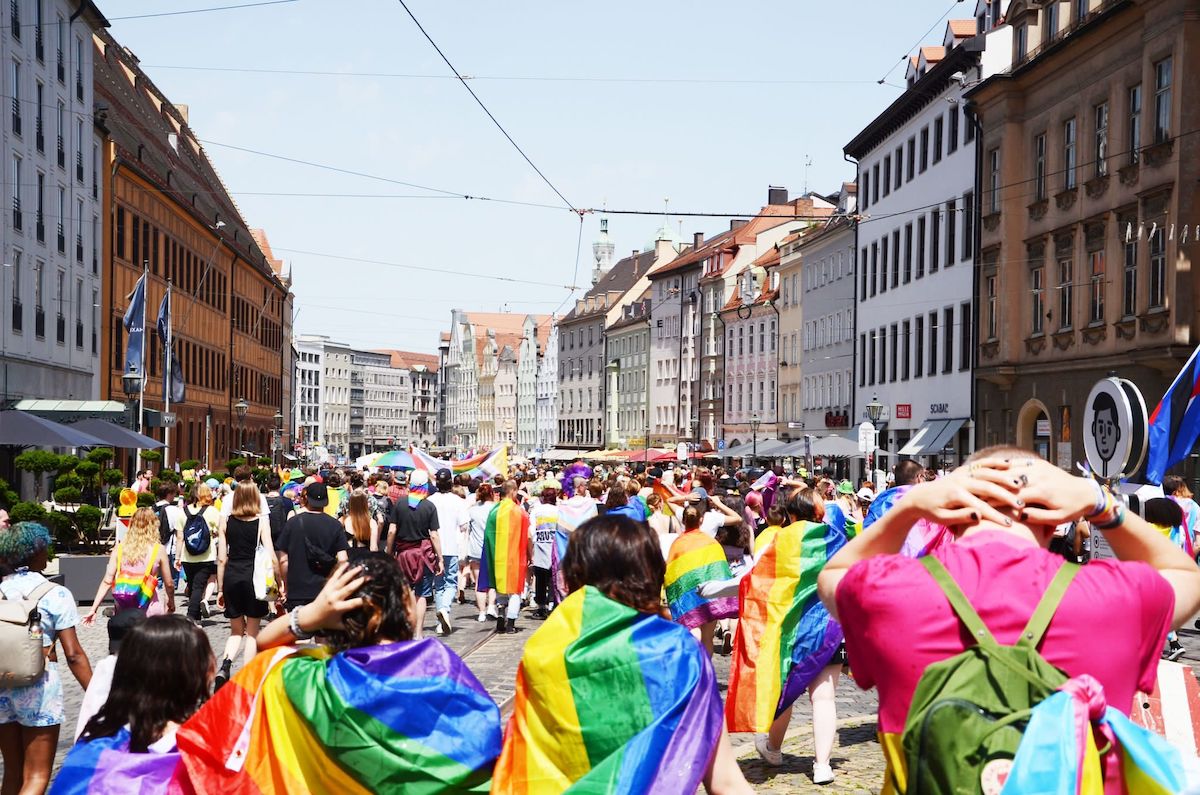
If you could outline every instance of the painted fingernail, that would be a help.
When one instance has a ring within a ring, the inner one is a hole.
[[[974,512],[970,513],[970,518],[974,521],[978,521],[978,514]]]
[[[1010,527],[1013,523],[1012,519],[1006,517],[1005,520],[1005,525]]]
[[[1023,511],[1019,514],[1019,519],[1024,522],[1027,518],[1027,513]]]
[[[1025,503],[1022,499],[1018,498],[1016,501],[1016,506],[1019,507],[1024,507]]]
[[[1028,476],[1022,474],[1019,479],[1022,486],[1028,486],[1029,482]]]

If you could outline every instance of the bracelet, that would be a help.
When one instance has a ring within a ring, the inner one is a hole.
[[[1097,496],[1097,500],[1094,510],[1087,515],[1088,518],[1102,513],[1106,510],[1109,492],[1098,480],[1088,478],[1096,490]]]
[[[1118,500],[1106,489],[1100,486],[1100,500],[1095,508],[1091,511],[1085,514],[1085,518],[1094,524],[1102,523],[1105,520],[1111,518]]]
[[[1106,499],[1106,504],[1103,510],[1098,513],[1088,517],[1091,524],[1099,530],[1106,530],[1116,528],[1124,523],[1126,516],[1126,506],[1123,500],[1116,499],[1112,494],[1108,493]]]
[[[303,631],[300,627],[299,620],[299,616],[300,606],[297,606],[290,612],[289,627],[292,634],[298,640],[307,640],[313,638],[315,634]]]

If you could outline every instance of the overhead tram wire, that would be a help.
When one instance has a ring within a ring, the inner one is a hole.
[[[953,0],[951,5],[930,27],[905,54],[900,57],[899,61],[892,66],[881,78],[875,81],[882,86],[899,64],[904,63],[908,60],[912,52],[922,46],[922,42],[947,18],[957,5],[961,4],[964,0]]]
[[[298,0],[262,0],[259,2],[255,2],[222,6],[200,8],[122,16],[107,18],[111,21],[120,21],[203,13],[257,7],[295,3]]]
[[[397,0],[419,30],[442,59],[475,101],[527,163],[570,210],[574,212],[580,212],[549,179],[537,166],[517,143],[469,85],[463,75],[452,63],[415,16],[404,0]]]

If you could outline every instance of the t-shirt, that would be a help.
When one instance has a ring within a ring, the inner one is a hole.
[[[532,566],[549,570],[551,564],[551,551],[558,525],[558,511],[555,505],[541,504],[534,508],[530,515],[531,520],[530,529],[533,546],[533,555]]]
[[[646,520],[645,511],[639,502],[631,502],[621,506],[609,508],[606,515],[614,515],[625,516],[636,521],[643,522]]]
[[[430,538],[431,531],[438,531],[440,527],[438,510],[428,498],[418,503],[415,508],[411,508],[404,498],[393,504],[389,519],[389,525],[396,525],[395,541],[418,542]],[[438,539],[442,541],[441,532]]]
[[[76,602],[70,591],[63,586],[55,585],[38,601],[43,647],[48,647],[54,644],[58,631],[74,627],[79,623],[79,617]],[[4,576],[0,584],[0,590],[6,599],[23,599],[48,580],[41,574],[24,568],[13,574]]]
[[[84,694],[73,738],[78,739],[89,720],[96,715],[106,702],[110,692],[113,674],[117,655],[109,654],[94,665],[92,669],[92,678]]]
[[[310,601],[316,598],[325,583],[326,575],[314,572],[309,564],[308,553],[309,545],[331,557],[348,550],[344,529],[337,520],[323,513],[303,512],[289,519],[280,535],[278,552],[287,556],[287,600],[292,603]]]
[[[227,518],[231,516],[234,502],[234,495],[231,493],[228,497],[221,501],[220,508],[220,517]],[[266,495],[260,492],[259,496],[260,502],[260,506],[259,515],[269,515],[270,507],[267,500]]]
[[[720,527],[724,525],[727,517],[726,514],[720,511],[707,511],[702,518],[699,529],[711,537],[715,538],[716,533]]]
[[[495,504],[493,501],[472,504],[468,510],[470,520],[468,556],[477,559],[482,558],[482,553],[487,521],[491,511]]]
[[[440,546],[443,556],[456,556],[460,555],[459,544],[462,527],[469,527],[470,519],[466,500],[451,492],[439,492],[428,496],[427,501],[433,504],[437,510]]]
[[[865,690],[877,686],[879,701],[878,728],[884,736],[884,754],[893,760],[917,683],[928,664],[957,655],[967,649],[969,638],[940,588],[918,560],[896,555],[882,555],[858,562],[848,571],[836,590],[836,600],[855,683]],[[1103,685],[1108,704],[1128,714],[1137,689],[1150,692],[1154,687],[1161,648],[1173,616],[1174,594],[1166,580],[1147,564],[1139,562],[1094,561],[1081,568],[1068,589],[1043,638],[1040,651],[1047,660],[1071,676],[1090,674]],[[1014,644],[1064,559],[1010,533],[991,531],[974,534],[934,552],[1000,644]]]
[[[189,505],[185,509],[181,509],[185,517],[183,528],[185,535],[185,544],[177,551],[180,558],[184,563],[192,563],[211,562],[216,560],[216,551],[217,545],[216,534],[219,522],[219,513],[217,509],[210,505],[198,511],[196,506]],[[205,552],[195,555],[189,552],[186,545],[186,526],[188,514],[198,514],[203,516],[209,528],[210,536],[210,542],[208,548]]]

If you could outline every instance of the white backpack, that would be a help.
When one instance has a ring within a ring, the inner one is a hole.
[[[47,581],[36,588],[23,599],[9,599],[0,592],[0,689],[28,686],[40,681],[45,669],[45,654],[43,650],[43,634],[38,603],[56,584]]]

